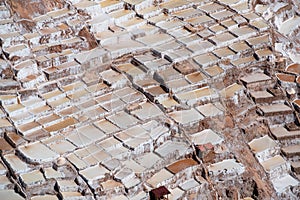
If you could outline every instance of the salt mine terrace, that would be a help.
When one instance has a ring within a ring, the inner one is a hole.
[[[299,63],[293,51],[297,51],[297,38],[299,31],[299,4],[293,0],[289,3],[273,1],[265,5],[253,1],[235,0],[92,0],[24,1],[4,1],[0,2],[0,193],[1,199],[130,199],[134,200],[162,198],[179,199],[293,199],[299,198],[300,163],[299,81]]]

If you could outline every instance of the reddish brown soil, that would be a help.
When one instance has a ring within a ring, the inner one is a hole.
[[[92,49],[98,46],[98,45],[95,38],[91,32],[85,27],[84,28],[80,30],[78,35],[81,37],[85,38],[87,41],[89,45],[89,48]]]
[[[13,13],[21,17],[19,18],[31,19],[34,17],[45,14],[46,13],[54,8],[62,8],[65,4],[66,3],[62,0],[53,0],[49,1],[37,0],[33,1],[29,0],[14,0],[12,1],[6,1],[10,6],[11,9]]]

